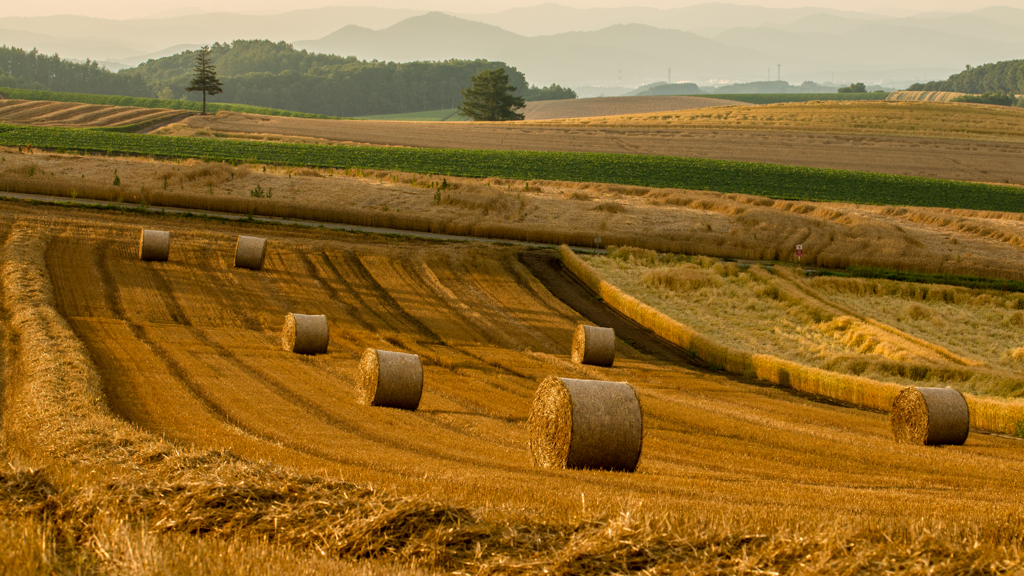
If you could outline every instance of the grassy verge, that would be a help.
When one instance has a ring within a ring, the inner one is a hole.
[[[1007,280],[970,276],[943,274],[932,274],[912,271],[881,268],[853,266],[845,270],[828,270],[824,269],[805,272],[809,276],[828,276],[852,278],[882,279],[929,284],[936,284],[986,290],[997,290],[1011,292],[1024,292],[1024,282],[1013,280]]]
[[[778,385],[875,410],[891,411],[893,401],[904,386],[811,367],[766,354],[752,354],[735,349],[716,341],[627,294],[602,278],[596,270],[581,259],[569,248],[563,245],[559,250],[564,265],[593,290],[610,306],[665,339],[679,346],[712,366],[730,373],[758,379]],[[1018,435],[1024,422],[1024,403],[965,394],[970,410],[972,427],[1005,434]]]
[[[0,146],[30,146],[54,150],[146,155],[173,158],[197,158],[212,161],[251,162],[297,166],[386,170],[468,177],[488,177],[605,183],[750,194],[778,199],[974,209],[1024,213],[1024,190],[1012,187],[872,173],[729,161],[626,154],[335,146],[189,138],[103,132],[92,130],[0,125]]]
[[[43,91],[0,87],[0,95],[10,99],[81,103],[85,104],[183,110],[198,112],[202,111],[202,103],[182,100],[134,97]],[[207,103],[207,113],[215,113],[221,110],[265,115],[323,119],[334,119],[335,117],[317,114],[299,112],[239,104],[225,103]]]
[[[823,93],[789,94],[702,94],[701,97],[714,98],[739,101],[754,104],[764,104],[817,101],[847,101],[870,100],[885,100],[889,93],[881,92],[870,92],[868,93]]]

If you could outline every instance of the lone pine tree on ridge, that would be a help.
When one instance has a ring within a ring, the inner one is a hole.
[[[199,50],[196,55],[196,64],[193,71],[193,76],[189,85],[186,89],[187,92],[201,91],[203,94],[203,102],[202,115],[206,115],[206,105],[207,95],[211,96],[222,93],[222,84],[217,77],[214,66],[209,60],[210,47],[206,45]]]
[[[519,120],[524,119],[524,115],[514,111],[525,107],[525,99],[511,94],[518,89],[511,85],[505,67],[482,71],[472,77],[472,87],[462,90],[464,101],[457,108],[459,113],[476,121],[496,121]]]

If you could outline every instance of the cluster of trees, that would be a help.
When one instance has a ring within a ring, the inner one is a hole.
[[[907,89],[914,91],[936,91],[959,92],[970,94],[983,94],[987,93],[1006,94],[1017,94],[1024,93],[1024,60],[1013,60],[986,64],[975,67],[968,65],[964,71],[950,76],[947,80],[913,84]]]
[[[107,94],[127,96],[153,96],[152,91],[145,81],[140,78],[129,75],[116,74],[100,66],[95,62],[87,59],[85,63],[77,63],[62,59],[57,55],[43,55],[34,49],[30,51],[4,45],[0,49],[0,84],[8,87],[43,90],[95,94]]]
[[[576,98],[575,91],[553,84],[547,87],[529,86],[523,73],[504,63],[484,60],[457,60],[405,63],[369,61],[297,50],[287,43],[262,40],[240,41],[209,46],[208,59],[222,85],[218,101],[283,109],[335,116],[362,116],[454,108],[463,101],[461,91],[471,86],[473,76],[485,70],[505,68],[516,95],[528,100]],[[0,69],[13,79],[30,80],[34,84],[13,86],[48,90],[202,101],[203,92],[185,92],[192,79],[197,51],[187,51],[114,73],[98,67],[95,62],[77,64],[52,56],[8,48],[8,52],[21,54],[0,59]]]

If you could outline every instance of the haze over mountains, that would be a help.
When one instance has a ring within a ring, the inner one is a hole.
[[[0,19],[0,44],[59,54],[66,58],[98,60],[115,69],[204,44],[257,38],[291,42],[298,48],[366,59],[404,61],[484,58],[508,62],[527,74],[531,83],[543,85],[623,87],[623,91],[642,84],[669,79],[703,84],[775,79],[781,63],[781,79],[797,83],[807,80],[843,84],[858,82],[901,87],[912,82],[944,78],[966,66],[1024,57],[1024,10],[1004,7],[986,8],[965,14],[929,13],[900,18],[821,8],[778,9],[724,4],[706,4],[674,9],[636,8],[571,8],[553,3],[481,14],[447,14],[373,7],[337,7],[294,11],[278,15],[207,14],[132,20],[115,20],[70,16]]]

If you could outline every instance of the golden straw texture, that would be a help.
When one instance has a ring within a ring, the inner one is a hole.
[[[286,317],[282,333],[282,346],[287,351],[302,354],[318,354],[327,352],[329,340],[329,328],[326,316],[322,315],[310,315],[289,313]]]
[[[166,231],[147,230],[143,229],[141,233],[139,243],[139,249],[140,259],[146,261],[167,261],[169,257],[170,239],[170,233]]]
[[[240,235],[237,240],[234,266],[254,270],[261,270],[263,266],[265,258],[267,245],[267,240],[262,238]]]
[[[715,367],[729,372],[759,379],[798,390],[878,410],[891,411],[894,399],[904,387],[897,384],[810,367],[769,355],[747,353],[719,343],[629,295],[603,279],[595,270],[564,245],[559,248],[563,264],[601,297],[606,304],[663,338],[677,345]],[[1007,434],[1016,434],[1024,420],[1024,402],[1009,399],[973,396],[968,394],[965,398],[970,407],[971,425],[976,428]]]
[[[625,382],[615,382],[571,379],[548,376],[538,387],[528,422],[531,453],[536,466],[556,468],[579,468],[635,471],[642,449],[643,425],[641,405],[633,388]]]
[[[897,396],[894,402],[890,420],[895,440],[900,443],[923,445],[961,445],[966,441],[969,431],[970,415],[967,403],[960,391],[950,388],[907,387]]]
[[[366,405],[416,410],[421,399],[423,384],[423,372],[419,355],[367,348],[362,355],[359,367],[360,373],[358,383],[360,395],[360,402]]]
[[[614,329],[579,324],[574,333],[572,345],[572,359],[573,363],[610,367],[614,363],[615,347],[615,336]]]

